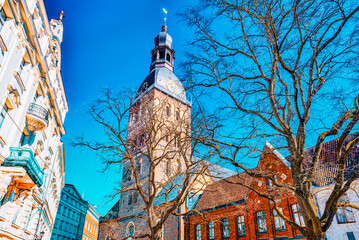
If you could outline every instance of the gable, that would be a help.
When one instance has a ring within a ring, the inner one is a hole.
[[[65,184],[65,186],[63,190],[64,191],[68,194],[76,198],[76,199],[80,199],[78,200],[83,201],[82,197],[74,186],[70,184]]]

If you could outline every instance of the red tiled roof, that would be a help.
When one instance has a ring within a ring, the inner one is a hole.
[[[241,173],[236,175],[235,175],[219,181],[207,187],[203,193],[195,208],[195,209],[199,211],[201,210],[215,207],[244,199],[249,189],[241,185],[232,183],[239,183],[244,184],[248,186],[251,184],[252,177],[245,173]]]

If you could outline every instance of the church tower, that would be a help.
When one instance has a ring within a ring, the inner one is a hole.
[[[120,238],[139,234],[147,229],[146,222],[135,217],[126,217],[137,215],[145,216],[144,204],[138,191],[125,189],[136,189],[136,181],[140,181],[149,197],[154,188],[159,191],[168,182],[181,177],[182,173],[186,172],[188,164],[191,160],[191,145],[190,141],[191,129],[191,102],[187,101],[185,90],[181,82],[174,73],[174,52],[172,42],[172,38],[168,33],[165,24],[154,40],[155,46],[151,53],[150,72],[139,87],[130,109],[126,143],[128,155],[123,166],[122,192],[119,200],[116,204],[103,219],[102,228],[100,227],[100,239],[104,239],[111,234],[111,219],[121,219],[116,225],[116,237]]]
[[[161,158],[160,162],[156,165],[155,180],[159,182],[184,169],[182,168],[185,164],[177,152],[186,150],[190,154],[190,144],[188,147],[181,145],[191,133],[190,118],[191,103],[186,98],[185,90],[181,82],[174,73],[174,52],[172,44],[172,38],[167,31],[167,26],[162,26],[162,30],[155,38],[155,48],[151,51],[152,57],[151,56],[150,72],[142,83],[137,92],[137,96],[131,108],[127,137],[127,141],[132,153],[139,152],[139,157],[135,159],[138,172],[142,173],[147,177],[145,172],[140,169],[146,166],[143,157],[140,153],[153,151],[153,158]],[[125,168],[124,175],[124,185],[127,179],[132,179],[132,171]]]

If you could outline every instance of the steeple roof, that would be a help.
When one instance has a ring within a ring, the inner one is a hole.
[[[152,57],[150,68],[150,72],[141,85],[137,93],[139,98],[148,91],[153,88],[155,88],[180,101],[187,105],[192,105],[186,98],[185,90],[181,81],[177,77],[174,73],[173,62],[174,64],[174,52],[172,42],[172,37],[168,34],[166,25],[163,25],[160,33],[156,36],[154,40],[155,44],[155,48],[151,51]]]

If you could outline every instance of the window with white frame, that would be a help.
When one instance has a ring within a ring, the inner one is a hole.
[[[292,206],[292,210],[295,223],[302,227],[305,227],[305,224],[302,213],[298,204],[293,204]]]
[[[339,224],[346,223],[350,223],[355,222],[355,220],[353,212],[351,208],[350,207],[346,207],[343,205],[339,205],[337,212],[337,220]],[[350,203],[349,200],[348,196],[349,195],[345,194],[343,196],[342,195],[338,201],[338,204],[346,204]]]
[[[201,240],[201,226],[202,225],[198,224],[196,226],[196,240]]]
[[[238,216],[237,219],[237,226],[238,236],[242,236],[245,235],[245,227],[244,216]]]
[[[222,232],[223,238],[229,238],[230,236],[229,228],[229,224],[228,219],[227,220],[226,218],[222,220]]]
[[[258,211],[257,214],[257,219],[258,229],[258,233],[266,233],[267,231],[266,221],[265,216],[265,212],[263,211]]]
[[[277,211],[273,209],[273,214],[275,223],[275,227],[276,231],[284,231],[285,229],[285,223],[283,219],[278,215]],[[279,211],[283,213],[282,208],[278,207]]]
[[[208,226],[209,236],[209,240],[213,240],[215,239],[214,230],[214,224],[211,220],[211,222],[209,222]]]

